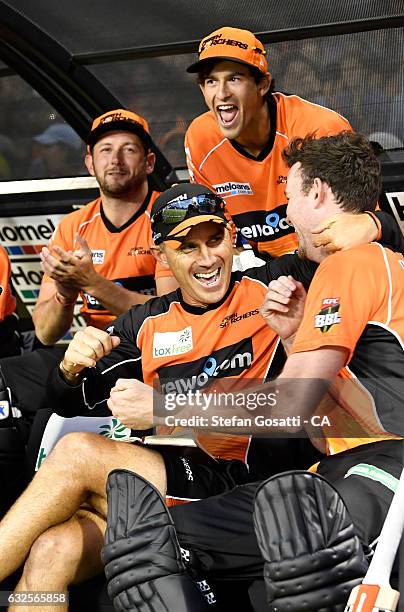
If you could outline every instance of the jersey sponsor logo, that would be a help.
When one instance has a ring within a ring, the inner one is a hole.
[[[105,250],[94,250],[93,248],[92,253],[92,260],[93,264],[102,264],[104,263],[105,255]]]
[[[242,314],[238,315],[238,313],[231,314],[226,316],[222,321],[220,324],[220,328],[224,328],[229,326],[242,320],[258,314],[259,314],[259,310],[258,309],[254,309],[254,310],[246,312]]]
[[[294,233],[294,228],[287,222],[286,215],[286,203],[271,211],[253,211],[246,213],[232,215],[233,220],[243,237],[254,242],[264,242],[274,240],[288,234]]]
[[[208,355],[194,361],[185,363],[172,365],[159,368],[158,373],[161,384],[162,393],[184,393],[206,387],[210,382],[216,378],[229,377],[237,377],[250,368],[253,362],[253,349],[251,336],[239,342],[217,350]]]
[[[150,249],[141,246],[137,247],[137,246],[129,249],[127,255],[131,256],[144,255],[151,255],[151,253]]]
[[[153,349],[152,353],[154,358],[173,356],[187,353],[193,349],[192,328],[189,326],[180,331],[172,332],[155,332],[153,338]]]
[[[324,298],[322,304],[320,311],[315,317],[315,328],[319,328],[322,333],[328,332],[331,327],[336,324],[339,324],[341,320],[339,313],[340,303],[340,298]]]
[[[283,175],[279,175],[277,180],[277,184],[286,184],[287,180],[287,176]]]
[[[242,183],[236,182],[229,181],[219,184],[214,184],[213,187],[218,195],[224,198],[239,195],[253,195],[253,191],[251,187],[250,183]]]

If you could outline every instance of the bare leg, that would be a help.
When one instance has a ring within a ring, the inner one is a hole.
[[[0,581],[12,573],[22,564],[35,540],[49,528],[60,524],[70,519],[84,502],[89,502],[101,515],[106,516],[106,482],[108,474],[115,468],[125,468],[140,474],[154,484],[164,496],[166,491],[166,478],[164,462],[160,454],[143,447],[112,441],[92,433],[70,433],[60,440],[53,451],[41,467],[28,487],[0,523]]]
[[[82,582],[102,572],[103,568],[100,556],[106,524],[104,519],[89,510],[80,509],[71,519],[60,525],[50,528],[35,541],[25,564],[23,574],[15,591],[45,591],[66,592],[70,584]],[[9,612],[67,612],[68,606],[53,605],[39,606],[23,606],[10,606]]]

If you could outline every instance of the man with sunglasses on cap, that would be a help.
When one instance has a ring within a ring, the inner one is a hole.
[[[295,95],[288,95],[274,91],[274,80],[269,72],[265,48],[251,31],[230,27],[222,27],[205,37],[200,43],[198,61],[188,67],[187,72],[197,74],[198,83],[209,111],[195,118],[188,129],[185,138],[185,151],[191,180],[209,187],[225,199],[228,211],[238,231],[238,244],[249,243],[262,252],[266,252],[274,257],[293,251],[297,246],[297,239],[293,227],[287,222],[284,190],[288,168],[282,158],[282,151],[293,138],[313,134],[317,137],[334,134],[351,129],[349,122],[336,112]],[[319,228],[318,245],[325,244],[332,250],[353,245],[360,233],[365,237],[364,242],[381,238],[369,215],[342,215],[325,221]]]
[[[132,392],[134,378],[150,385],[157,379],[166,393],[188,388],[203,389],[207,380],[231,376],[241,379],[254,378],[261,381],[277,374],[283,359],[279,341],[259,313],[268,282],[282,274],[290,273],[308,283],[316,267],[309,262],[297,262],[292,255],[246,273],[232,272],[233,251],[232,238],[222,199],[203,186],[188,183],[172,187],[157,198],[150,213],[158,260],[170,267],[180,287],[177,291],[134,307],[111,324],[106,332],[91,326],[75,334],[59,367],[53,371],[50,381],[49,398],[54,409],[63,416],[82,414],[104,416],[109,409],[123,413],[137,404]],[[0,526],[0,580],[17,568],[29,554],[18,590],[40,589],[51,584],[55,590],[65,590],[70,583],[82,581],[103,570],[100,555],[105,527],[106,509],[105,483],[111,470],[121,467],[137,472],[155,484],[170,504],[190,501],[229,490],[239,483],[276,472],[280,460],[289,468],[309,465],[315,450],[299,440],[293,447],[274,446],[264,460],[257,456],[263,449],[251,443],[250,436],[201,436],[198,442],[206,452],[193,448],[194,456],[182,455],[175,446],[162,448],[160,453],[138,444],[134,445],[113,441],[93,433],[72,433],[61,438]],[[130,428],[144,431],[152,427],[152,414],[138,414]],[[18,523],[19,535],[11,550],[8,541]],[[189,599],[193,586],[185,583],[183,596]],[[46,500],[36,511],[36,500]]]
[[[155,156],[147,122],[144,118],[129,110],[117,109],[105,113],[94,120],[87,139],[87,152],[85,160],[89,173],[97,179],[100,191],[98,198],[63,218],[47,246],[42,249],[41,260],[44,273],[37,302],[33,314],[36,335],[40,342],[50,347],[38,349],[19,357],[3,360],[2,365],[7,385],[12,389],[15,404],[22,413],[17,426],[29,431],[33,416],[41,407],[49,407],[46,395],[46,383],[50,369],[60,362],[66,345],[51,347],[71,328],[77,299],[82,298],[81,314],[87,324],[101,329],[133,305],[144,303],[157,293],[161,295],[173,290],[177,285],[170,271],[157,263],[151,251],[150,209],[158,194],[149,187],[148,178],[154,168]]]
[[[152,426],[153,416],[150,411],[138,412],[135,385],[139,380],[150,386],[157,382],[165,394],[203,390],[209,381],[232,379],[263,381],[278,374],[284,361],[279,339],[259,313],[270,280],[284,274],[291,274],[307,286],[314,273],[316,264],[288,255],[246,272],[232,272],[233,249],[231,232],[224,210],[224,201],[202,185],[182,184],[171,188],[156,199],[151,212],[153,238],[158,250],[157,257],[170,267],[181,288],[176,291],[135,307],[120,317],[105,332],[90,326],[74,336],[59,367],[53,371],[50,381],[50,398],[55,410],[63,416],[74,416],[88,410],[88,415],[99,416],[109,409],[132,429],[145,431]],[[197,441],[206,453],[194,448],[193,455],[183,454],[175,446],[163,448],[158,452],[144,446],[119,443],[91,433],[73,433],[59,441],[26,490],[0,525],[0,580],[16,569],[28,557],[18,589],[43,589],[51,583],[54,590],[64,590],[73,581],[80,582],[103,570],[100,557],[106,516],[105,483],[111,470],[118,468],[134,471],[153,483],[171,505],[204,498],[231,489],[236,485],[287,469],[308,466],[315,451],[303,440],[274,440],[264,447],[249,436],[200,435]],[[180,610],[181,600],[197,612],[203,604],[185,577],[171,594],[172,610]],[[152,589],[170,592],[162,555],[158,556],[152,570],[146,572]],[[145,542],[161,542],[158,523],[148,525]],[[53,563],[44,575],[43,568],[51,556]]]

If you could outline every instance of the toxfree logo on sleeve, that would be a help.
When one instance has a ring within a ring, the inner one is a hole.
[[[153,338],[153,358],[165,357],[183,354],[191,351],[193,347],[192,328],[189,326],[180,331],[172,332],[155,332]]]

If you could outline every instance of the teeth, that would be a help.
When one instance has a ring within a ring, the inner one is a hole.
[[[203,278],[208,279],[212,278],[217,274],[218,270],[216,270],[210,273],[196,273],[195,276],[197,278]]]
[[[220,110],[230,110],[236,107],[233,105],[221,105],[217,107],[219,111]]]

